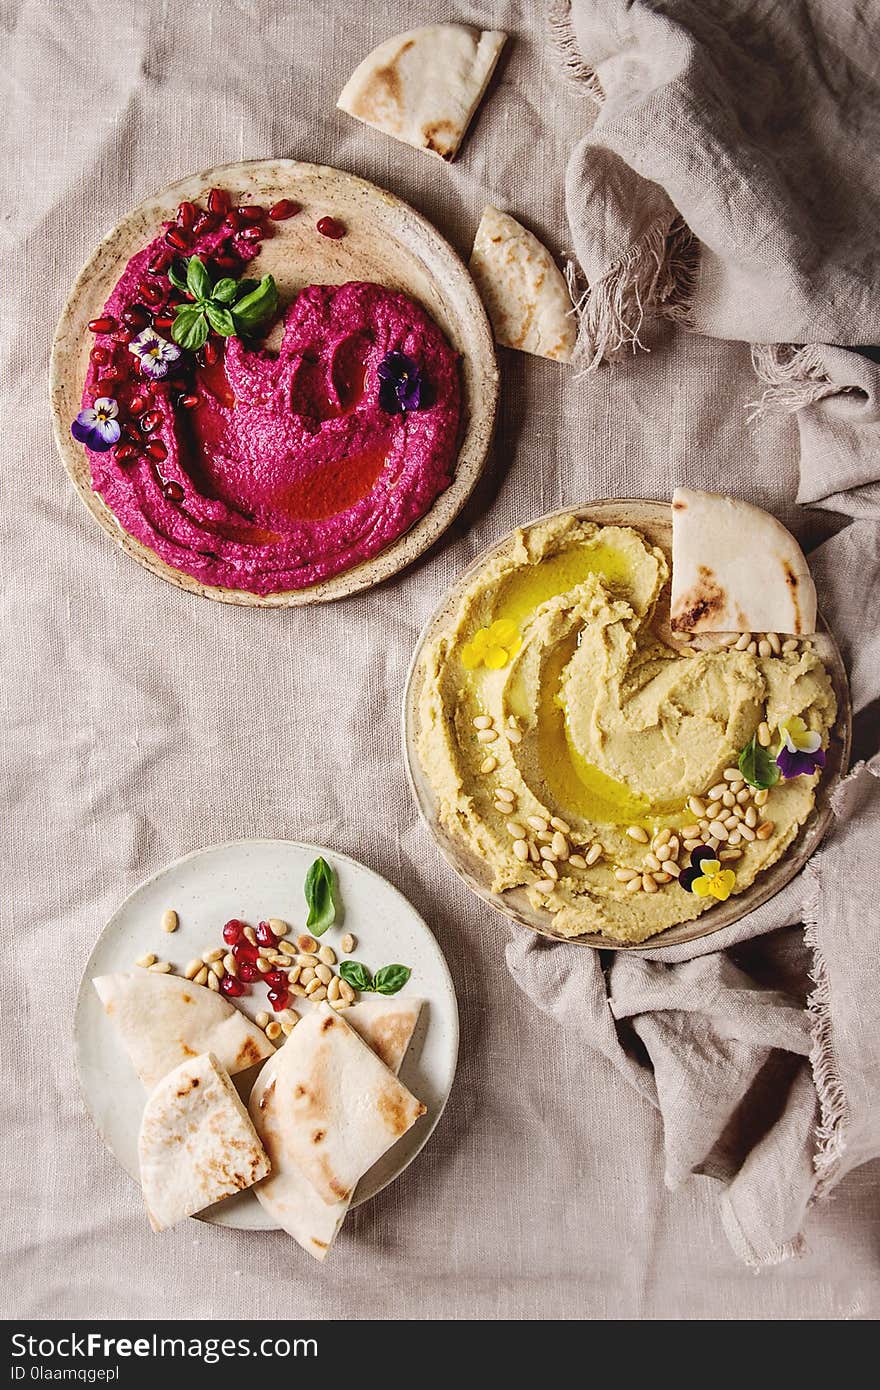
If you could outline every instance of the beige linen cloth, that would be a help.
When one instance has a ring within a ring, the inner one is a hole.
[[[880,173],[880,69],[868,39],[880,6],[804,5],[578,0],[553,6],[551,26],[570,75],[599,114],[569,160],[565,191],[573,238],[589,281],[581,313],[593,363],[635,343],[653,313],[718,336],[807,345],[756,353],[760,369],[779,372],[763,406],[800,410],[800,500],[853,518],[810,556],[823,610],[847,655],[856,717],[865,726],[868,761],[859,763],[834,795],[835,830],[794,884],[734,927],[688,946],[601,958],[520,935],[508,949],[509,965],[520,986],[546,1010],[605,1054],[662,1115],[666,1182],[674,1188],[695,1172],[722,1180],[721,1215],[732,1246],[751,1265],[773,1264],[800,1250],[806,1209],[854,1166],[880,1153],[880,1004],[875,876],[880,842],[880,622],[880,434],[877,368],[871,360],[824,343],[879,342],[877,196],[868,172]],[[739,492],[742,474],[734,455],[719,472],[695,457],[679,475],[722,491]]]
[[[553,509],[608,495],[668,496],[676,480],[723,485],[775,510],[811,549],[842,523],[838,515],[794,504],[800,482],[795,417],[769,416],[746,423],[756,386],[747,347],[658,325],[645,352],[582,380],[559,366],[504,352],[497,443],[478,495],[460,522],[423,561],[382,589],[315,610],[249,612],[200,601],[156,580],[115,548],[79,503],[54,449],[46,408],[49,340],[71,282],[100,236],[143,197],[186,173],[243,157],[290,155],[345,167],[390,188],[426,213],[465,256],[487,201],[524,218],[560,255],[572,253],[563,204],[566,157],[589,119],[579,90],[565,82],[547,41],[545,0],[468,0],[443,14],[511,34],[499,72],[457,161],[449,167],[381,137],[334,110],[335,96],[358,61],[382,38],[438,17],[434,0],[355,7],[338,0],[138,0],[8,0],[0,6],[0,85],[6,113],[0,179],[0,391],[5,442],[0,517],[3,794],[0,1068],[2,1310],[7,1317],[197,1317],[216,1336],[229,1316],[275,1319],[458,1318],[870,1318],[880,1313],[880,1163],[861,1166],[809,1218],[810,1253],[755,1277],[732,1253],[717,1217],[717,1185],[699,1176],[671,1191],[664,1184],[663,1122],[656,1108],[583,1033],[560,1027],[514,985],[504,963],[509,924],[483,907],[442,862],[409,797],[401,761],[398,706],[418,630],[460,570],[511,527]],[[398,884],[435,931],[455,978],[462,1024],[458,1077],[432,1142],[394,1185],[349,1216],[332,1256],[320,1269],[285,1236],[229,1231],[190,1221],[157,1237],[147,1227],[138,1190],[104,1147],[85,1111],[73,1067],[71,1029],[78,980],[99,931],[122,899],[144,878],[198,846],[255,834],[311,839],[356,856]],[[843,532],[848,564],[821,563],[822,600],[840,635],[862,706],[879,660],[857,525]],[[840,950],[828,970],[853,970],[863,957]],[[852,915],[856,934],[872,930],[871,903]],[[586,1025],[595,1008],[586,986],[577,1006]]]

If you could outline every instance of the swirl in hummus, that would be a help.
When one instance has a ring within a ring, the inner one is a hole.
[[[701,651],[678,647],[659,615],[669,573],[666,555],[632,528],[596,525],[564,515],[517,533],[512,544],[490,557],[463,592],[454,615],[423,652],[419,720],[419,753],[445,830],[490,870],[493,892],[525,887],[532,904],[553,913],[555,930],[569,937],[591,932],[634,943],[701,914],[714,901],[680,887],[676,871],[689,863],[685,843],[709,843],[735,873],[735,892],[741,892],[786,851],[813,807],[817,776],[802,776],[759,793],[744,784],[737,769],[738,755],[764,722],[772,728],[797,715],[826,742],[837,711],[831,681],[812,645],[787,643],[788,650],[767,657],[719,645]],[[505,640],[512,623],[519,634],[503,653],[479,661],[479,637],[494,625]],[[728,820],[733,828],[713,842],[705,811],[698,819],[688,800],[699,796],[714,821]]]

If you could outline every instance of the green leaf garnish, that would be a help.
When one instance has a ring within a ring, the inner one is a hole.
[[[172,327],[172,337],[183,349],[195,352],[203,346],[207,340],[209,331],[205,313],[198,304],[188,304],[179,308]]]
[[[235,280],[231,277],[225,277],[212,284],[210,272],[199,257],[195,255],[186,260],[173,263],[168,272],[170,281],[178,291],[188,296],[188,302],[178,307],[172,329],[172,337],[181,347],[194,352],[204,345],[211,330],[224,337],[251,335],[278,310],[278,288],[270,274],[259,281],[252,279]]]
[[[305,895],[309,910],[306,927],[314,936],[321,936],[335,920],[337,911],[334,874],[331,868],[323,858],[317,858],[307,872],[304,887]]]
[[[276,312],[278,305],[278,294],[276,285],[272,276],[267,274],[260,282],[257,287],[234,302],[232,311],[237,327],[247,331],[262,323]]]
[[[214,285],[212,298],[216,302],[222,304],[228,304],[232,302],[240,290],[240,283],[229,277],[224,277]]]
[[[189,260],[187,265],[186,288],[193,296],[196,301],[210,298],[212,293],[212,282],[209,272],[199,257],[194,255]]]
[[[344,960],[339,967],[339,974],[345,981],[355,989],[362,992],[369,992],[372,988],[372,978],[368,969],[360,962],[353,960]]]
[[[397,993],[407,982],[411,974],[411,969],[400,964],[390,964],[377,971],[373,979],[372,987],[373,991],[383,995],[392,995]]]
[[[754,734],[752,738],[742,751],[738,759],[738,767],[746,782],[758,789],[768,789],[777,783],[781,772],[771,753],[757,742],[757,738]]]
[[[211,300],[206,303],[205,312],[211,328],[217,333],[225,337],[233,336],[237,329],[229,309]]]
[[[167,273],[171,284],[182,293],[189,293],[188,280],[188,267],[186,261],[175,261],[169,268]]]

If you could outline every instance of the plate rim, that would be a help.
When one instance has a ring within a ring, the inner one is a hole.
[[[849,768],[852,745],[852,708],[848,674],[835,638],[820,612],[821,635],[831,643],[838,667],[831,675],[839,705],[833,733],[840,739],[840,763],[823,788],[823,806],[815,805],[779,865],[788,863],[789,873],[781,873],[779,881],[762,885],[759,878],[734,900],[742,910],[728,913],[719,922],[714,911],[706,912],[691,923],[679,923],[641,942],[624,942],[587,933],[571,938],[551,929],[552,915],[531,908],[535,918],[546,917],[547,923],[529,920],[502,894],[495,894],[466,870],[454,854],[452,838],[441,834],[426,805],[416,773],[415,703],[413,697],[419,662],[426,641],[458,598],[465,583],[484,566],[490,557],[510,544],[516,533],[568,515],[607,525],[590,513],[636,506],[671,513],[671,502],[655,498],[603,498],[558,508],[511,527],[476,556],[447,587],[421,629],[410,660],[405,681],[401,711],[402,752],[408,785],[420,818],[444,861],[479,899],[509,921],[525,927],[549,941],[602,951],[648,952],[670,950],[724,931],[773,898],[802,871],[820,846],[834,819],[829,797]],[[788,856],[809,832],[813,842],[803,861],[794,867]],[[662,940],[670,933],[678,933],[674,940]]]
[[[206,854],[245,846],[280,845],[329,855],[331,860],[341,860],[381,880],[416,920],[434,944],[446,990],[451,1001],[450,1075],[442,1101],[425,1126],[418,1143],[402,1164],[368,1195],[358,1196],[357,1189],[349,1207],[353,1209],[377,1196],[400,1177],[425,1148],[443,1116],[457,1077],[461,1031],[457,993],[451,971],[442,948],[430,926],[402,891],[380,873],[347,853],[309,842],[282,837],[258,836],[221,841],[194,849],[158,869],[138,883],[115,908],[102,927],[91,947],[78,984],[72,1019],[72,1035],[75,1071],[82,1101],[102,1144],[127,1177],[136,1180],[116,1152],[92,1106],[83,1075],[83,1043],[84,1020],[92,977],[93,961],[104,938],[134,898],[169,873]],[[223,1229],[270,1231],[283,1229],[279,1225],[242,1226],[233,1221],[215,1222],[203,1212],[193,1214],[193,1218]]]
[[[48,377],[53,436],[64,467],[82,503],[107,536],[143,568],[188,594],[239,607],[286,608],[340,600],[391,580],[427,552],[451,527],[471,498],[483,474],[493,443],[500,389],[500,368],[487,312],[464,259],[428,217],[394,193],[368,179],[335,166],[283,157],[232,160],[184,175],[147,196],[123,214],[94,247],[75,278],[66,297],[52,339]],[[342,179],[363,196],[376,197],[419,226],[454,272],[469,302],[468,320],[481,342],[475,355],[466,354],[474,375],[467,404],[469,411],[459,443],[452,482],[413,525],[375,556],[314,585],[263,595],[202,582],[164,561],[156,552],[128,532],[91,484],[91,468],[83,465],[83,446],[74,446],[60,403],[70,375],[66,340],[95,267],[132,219],[154,217],[156,206],[166,200],[172,203],[199,182],[205,190],[230,171],[266,170],[268,165],[291,177]]]

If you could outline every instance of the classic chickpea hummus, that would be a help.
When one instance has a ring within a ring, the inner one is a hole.
[[[634,943],[699,915],[719,899],[685,889],[692,852],[718,860],[705,871],[719,872],[739,894],[786,851],[814,805],[816,773],[759,789],[745,781],[737,759],[759,730],[775,731],[794,717],[826,742],[837,711],[831,681],[812,644],[774,639],[770,656],[718,643],[706,650],[677,647],[660,614],[668,609],[668,559],[636,530],[561,516],[517,533],[511,545],[489,559],[462,595],[453,618],[423,651],[418,754],[434,793],[441,825],[489,869],[493,892],[524,887],[532,904],[553,913],[555,929],[568,937],[591,932]]]

